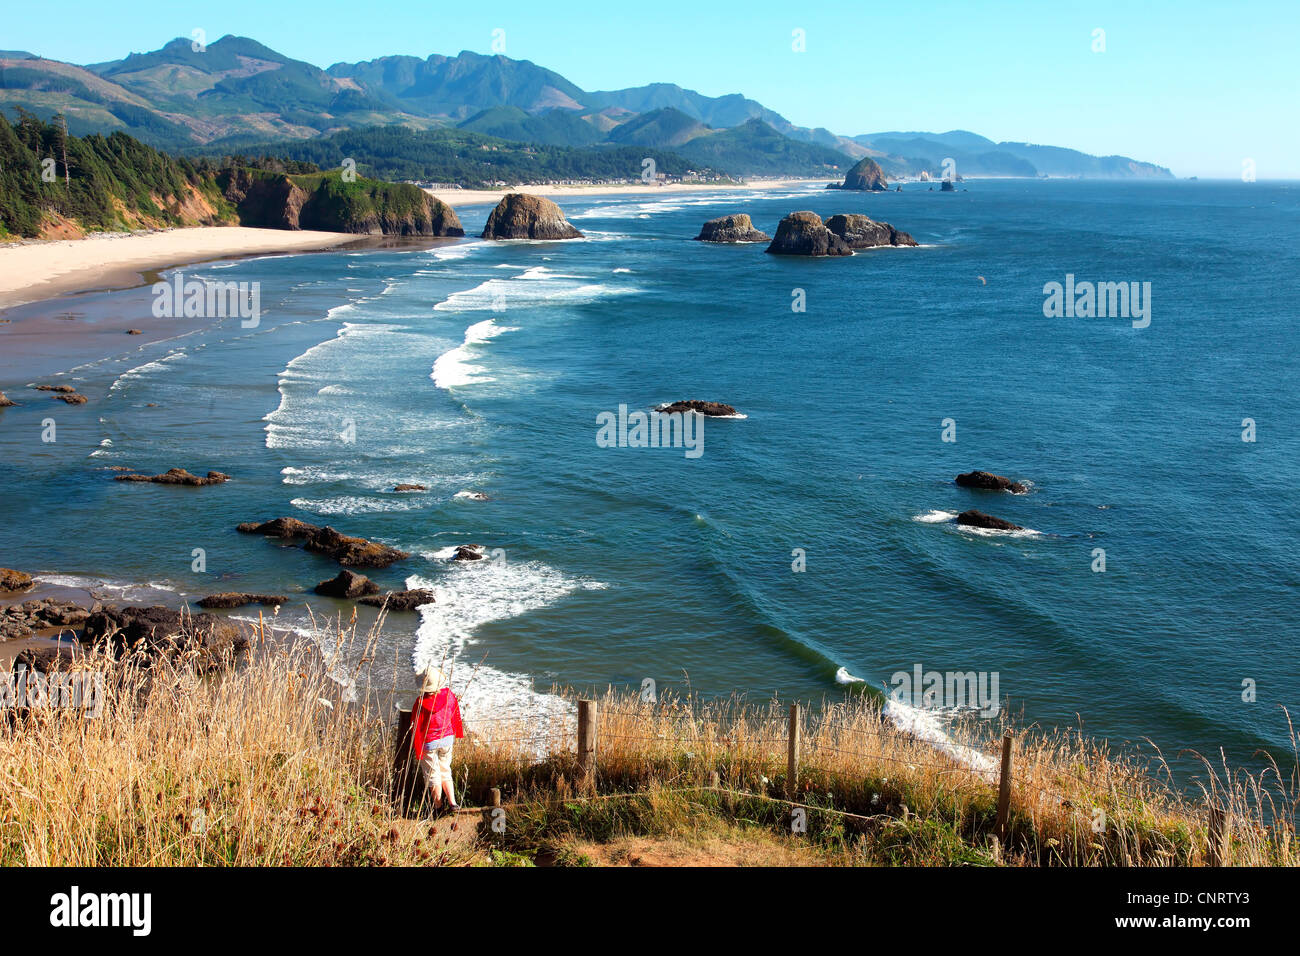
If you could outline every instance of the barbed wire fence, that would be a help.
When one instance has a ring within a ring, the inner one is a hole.
[[[870,752],[804,740],[802,706],[796,703],[789,705],[784,736],[749,735],[739,722],[726,733],[716,726],[710,740],[703,735],[618,733],[626,723],[663,727],[664,715],[613,710],[602,715],[596,700],[579,699],[573,729],[503,736],[483,734],[483,743],[523,745],[539,759],[565,755],[576,759],[576,791],[552,797],[516,800],[503,805],[500,786],[489,788],[490,800],[482,809],[461,809],[460,814],[481,815],[487,832],[500,832],[505,811],[603,802],[688,793],[716,793],[731,801],[756,800],[786,805],[793,815],[815,813],[867,823],[898,820],[897,813],[866,814],[799,800],[799,784],[806,774],[817,773],[833,781],[863,782],[841,767],[830,767],[814,761],[819,755],[932,771],[939,776],[963,779],[947,786],[951,790],[975,789],[996,797],[993,852],[998,857],[1009,840],[1012,806],[1034,819],[1045,803],[1070,811],[1076,839],[1082,839],[1081,825],[1094,835],[1099,808],[1082,807],[1071,796],[1015,772],[1015,733],[1005,730],[1000,742],[1000,759],[992,769],[969,766],[936,749],[935,759]],[[595,792],[600,768],[598,741],[604,739],[682,748],[745,747],[744,759],[763,761],[786,759],[783,795],[724,785],[716,768],[709,772],[710,782],[678,787],[639,788],[608,793]],[[1207,833],[1203,858],[1210,867],[1229,864],[1232,811],[1215,793],[1209,793],[1199,818]],[[410,710],[399,710],[394,757],[394,798],[409,808],[419,781],[419,771],[411,759]],[[885,732],[853,727],[848,733],[895,743],[918,740],[904,731]],[[520,726],[519,717],[471,721],[471,729]],[[914,815],[904,803],[901,807],[904,822]],[[685,720],[691,724],[706,723],[691,716]],[[1103,789],[1113,790],[1113,782],[1108,778]]]

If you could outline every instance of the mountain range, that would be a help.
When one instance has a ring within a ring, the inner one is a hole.
[[[495,140],[577,150],[629,148],[670,151],[688,164],[734,175],[795,175],[836,177],[863,156],[873,156],[890,176],[941,175],[949,159],[960,175],[1123,177],[1168,177],[1168,169],[1122,156],[1096,157],[1066,148],[992,141],[973,133],[880,132],[846,136],[798,125],[740,93],[713,98],[668,82],[612,91],[585,91],[557,73],[526,60],[467,52],[452,56],[392,56],[356,63],[337,63],[323,70],[279,53],[249,38],[227,36],[202,48],[180,38],[151,53],[134,53],[120,60],[80,66],[17,51],[0,51],[0,109],[12,118],[23,108],[45,120],[61,112],[72,135],[123,131],[153,146],[174,152],[247,150],[326,137],[348,130],[399,125],[415,132],[451,128]]]

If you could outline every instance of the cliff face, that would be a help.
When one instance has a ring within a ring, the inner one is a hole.
[[[345,183],[338,174],[289,175],[242,168],[223,170],[218,181],[225,198],[235,205],[242,225],[289,229],[307,229],[360,234],[444,237],[463,236],[465,232],[455,212],[449,206],[415,186],[362,179]]]
[[[307,193],[291,181],[287,175],[266,173],[246,168],[238,167],[221,171],[217,181],[225,198],[236,207],[241,225],[295,230],[301,228],[299,221],[301,210],[307,199]]]
[[[482,234],[483,239],[531,239],[554,240],[581,238],[583,234],[569,223],[558,206],[546,198],[524,194],[512,193],[506,195],[490,214]]]
[[[849,170],[843,183],[837,188],[849,190],[885,191],[887,186],[883,171],[877,162],[869,157],[864,157]]]
[[[818,215],[809,211],[799,211],[787,215],[779,224],[776,235],[765,252],[778,255],[829,256],[852,256],[852,250],[844,239],[829,230]]]

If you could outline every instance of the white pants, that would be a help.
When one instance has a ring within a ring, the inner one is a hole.
[[[421,758],[420,763],[426,783],[429,789],[436,794],[441,794],[443,781],[452,781],[451,768],[452,745],[448,745],[432,748],[427,748]]]

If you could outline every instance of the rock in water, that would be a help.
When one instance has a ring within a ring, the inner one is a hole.
[[[700,241],[726,243],[766,242],[771,240],[770,236],[754,228],[750,216],[746,214],[733,214],[706,221],[696,239]]]
[[[435,603],[435,594],[432,590],[424,589],[414,589],[402,591],[392,592],[382,595],[369,596],[360,598],[358,603],[365,605],[379,607],[386,606],[389,611],[414,611],[424,605]]]
[[[409,553],[363,538],[345,535],[328,526],[322,528],[292,517],[285,517],[262,523],[252,522],[241,523],[236,530],[245,533],[254,533],[287,540],[303,539],[305,550],[327,555],[345,566],[377,567],[382,568],[409,557]]]
[[[114,481],[131,482],[142,482],[162,484],[172,484],[194,486],[206,486],[225,482],[231,479],[229,475],[214,471],[209,471],[205,477],[200,477],[180,468],[173,468],[162,474],[151,476],[135,474],[115,476]]]
[[[35,585],[31,576],[23,572],[6,568],[0,568],[0,591],[22,591],[30,589]]]
[[[955,191],[955,187],[953,181],[949,179],[944,179],[941,184],[941,192]]]
[[[450,560],[457,561],[467,561],[482,560],[485,556],[480,545],[459,546]]]
[[[0,392],[0,408],[13,407],[17,405],[16,403],[6,397],[3,392]]]
[[[315,593],[326,596],[344,599],[352,599],[378,593],[380,589],[378,585],[363,575],[343,569],[335,578],[318,583],[315,588]]]
[[[408,492],[425,491],[428,489],[424,486],[419,484],[405,483],[394,485],[392,490],[395,492]]]
[[[992,530],[1015,531],[1024,530],[1022,527],[1005,520],[984,513],[974,509],[960,513],[955,521],[960,525],[983,528]]]
[[[770,254],[814,256],[847,256],[852,254],[852,250],[844,240],[827,229],[819,215],[809,211],[799,211],[787,215],[779,224],[775,238],[765,251]]]
[[[510,193],[505,196],[490,214],[483,231],[482,238],[499,240],[522,239],[556,240],[580,238],[584,235],[569,223],[558,206],[549,199],[520,193]]]
[[[918,244],[909,234],[896,230],[891,224],[875,221],[864,215],[854,214],[838,214],[829,218],[825,224],[830,231],[844,240],[851,249],[859,249],[883,246],[917,246]]]
[[[207,609],[230,609],[254,604],[266,606],[279,606],[288,602],[287,597],[280,595],[269,595],[235,592],[224,592],[207,596],[196,602],[198,606]]]
[[[887,185],[883,171],[876,161],[869,157],[864,157],[849,170],[843,183],[834,188],[862,191],[886,191]]]
[[[723,417],[734,416],[738,414],[737,410],[732,406],[723,403],[697,400],[684,400],[661,406],[655,410],[660,413],[675,413],[693,411],[709,417]]]
[[[955,482],[958,486],[983,490],[998,491],[1006,491],[1016,494],[1024,493],[1027,489],[1023,484],[1004,477],[983,471],[973,471],[968,473],[960,474],[956,477]]]
[[[82,394],[74,392],[62,392],[54,396],[57,400],[61,400],[70,405],[79,405],[87,403],[88,399]]]
[[[345,535],[331,527],[327,526],[307,535],[303,547],[309,551],[326,555],[344,566],[383,568],[409,557],[409,553],[364,538]]]

